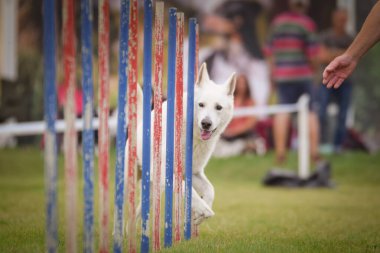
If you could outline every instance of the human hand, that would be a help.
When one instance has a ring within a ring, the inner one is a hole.
[[[331,88],[333,87],[336,89],[340,87],[340,86],[347,77],[352,73],[355,68],[357,64],[357,60],[355,59],[350,55],[346,53],[335,58],[325,69],[323,73],[323,84],[327,86],[327,88]]]

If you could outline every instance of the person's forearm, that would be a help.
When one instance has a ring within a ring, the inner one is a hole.
[[[343,49],[331,49],[330,51],[329,49],[328,55],[328,59],[327,63],[328,63],[338,56],[344,53],[346,51]]]
[[[352,44],[347,50],[346,53],[353,57],[356,60],[360,59],[374,44],[380,40],[380,28],[379,30],[380,22],[380,1],[378,1],[372,9],[365,22],[362,28]]]

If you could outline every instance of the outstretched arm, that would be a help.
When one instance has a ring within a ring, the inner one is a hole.
[[[378,1],[372,9],[367,18],[361,30],[355,39],[346,52],[339,56],[334,59],[326,68],[323,73],[323,83],[329,88],[333,87],[338,88],[347,77],[352,73],[356,66],[359,60],[374,44],[380,40],[380,1]]]

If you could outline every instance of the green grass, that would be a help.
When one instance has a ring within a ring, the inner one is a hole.
[[[232,159],[212,160],[207,167],[207,174],[215,186],[216,194],[214,209],[216,216],[202,224],[199,237],[177,245],[162,252],[380,252],[380,155],[372,156],[360,153],[348,153],[343,155],[329,158],[332,162],[334,182],[337,186],[333,189],[290,189],[266,188],[261,185],[261,180],[272,163],[272,154],[266,157],[244,156]],[[0,150],[0,252],[44,252],[44,197],[42,153],[35,149]],[[63,178],[62,166],[60,165],[59,196],[59,226],[60,252],[64,251]],[[293,154],[288,165],[294,168],[296,160]],[[82,226],[81,219],[83,212],[78,212],[79,230]],[[81,183],[78,187],[80,193],[83,186]],[[82,234],[79,234],[78,241],[82,241]]]

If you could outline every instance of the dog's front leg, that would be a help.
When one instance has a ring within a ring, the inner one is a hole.
[[[192,204],[191,208],[192,212],[192,220],[193,224],[197,225],[201,224],[204,220],[209,218],[215,215],[213,211],[209,206],[199,195],[196,190],[192,186]],[[182,179],[182,190],[183,198],[185,195],[185,183]],[[163,194],[165,190],[165,185],[161,183],[161,194]],[[173,185],[176,185],[175,178],[173,180]]]
[[[202,199],[206,202],[209,207],[212,208],[213,203],[215,195],[214,187],[203,172],[199,172],[201,173],[193,174],[192,179],[193,186],[194,188]]]
[[[200,197],[194,188],[192,188],[192,220],[195,225],[199,225],[201,223],[206,219],[211,217],[215,215],[215,214],[205,201]]]

